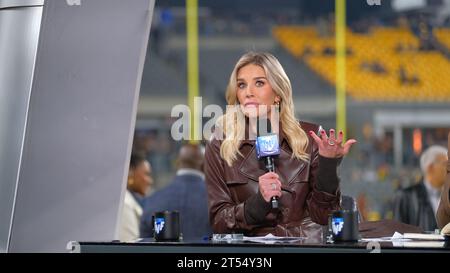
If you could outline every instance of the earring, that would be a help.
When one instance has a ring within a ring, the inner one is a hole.
[[[280,102],[276,102],[275,104],[275,108],[277,112],[280,112]]]

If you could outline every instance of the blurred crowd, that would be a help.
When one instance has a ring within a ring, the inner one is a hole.
[[[393,133],[388,131],[379,136],[375,135],[371,125],[367,123],[362,127],[362,135],[357,146],[352,154],[349,155],[342,167],[341,173],[342,177],[342,184],[344,191],[348,193],[356,199],[361,213],[366,220],[395,219],[395,197],[397,193],[405,189],[423,182],[425,175],[424,170],[421,170],[420,163],[421,155],[430,147],[436,146],[443,147],[447,147],[447,135],[450,129],[446,128],[403,129],[402,166],[395,166],[394,161],[394,152]],[[414,140],[415,135],[419,130],[421,135],[419,148],[414,147],[418,145]]]

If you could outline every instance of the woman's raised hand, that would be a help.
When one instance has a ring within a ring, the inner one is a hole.
[[[343,144],[342,145],[343,139],[343,133],[341,130],[336,138],[334,129],[330,129],[328,137],[325,130],[320,130],[320,138],[314,131],[308,131],[312,137],[317,144],[319,149],[319,154],[324,157],[331,158],[339,158],[345,156],[349,151],[352,145],[358,142],[354,139],[350,139]]]

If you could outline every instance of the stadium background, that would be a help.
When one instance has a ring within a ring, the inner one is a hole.
[[[418,161],[420,153],[429,146],[435,144],[446,145],[446,139],[450,126],[450,82],[447,77],[450,73],[450,0],[377,1],[354,0],[346,2],[346,97],[347,135],[359,140],[341,166],[342,192],[357,199],[362,214],[367,220],[392,219],[392,201],[395,191],[421,181],[421,176]],[[327,128],[336,127],[336,76],[335,1],[278,0],[214,1],[199,0],[198,5],[198,34],[199,94],[203,99],[203,105],[215,103],[225,108],[224,94],[230,72],[240,55],[250,50],[272,52],[280,61],[290,78],[293,88],[297,118],[318,123]],[[181,144],[170,137],[171,126],[175,119],[170,117],[172,106],[187,103],[188,93],[188,80],[186,18],[186,1],[161,0],[156,2],[150,41],[141,88],[134,144],[136,148],[145,149],[153,169],[156,190],[167,184],[174,172],[176,151]]]

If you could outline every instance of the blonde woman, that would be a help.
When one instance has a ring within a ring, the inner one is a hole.
[[[240,58],[231,74],[226,93],[228,105],[237,107],[228,107],[226,113],[218,120],[213,138],[207,144],[205,158],[205,168],[210,220],[214,233],[243,233],[250,236],[272,234],[280,236],[310,236],[319,235],[321,231],[320,225],[327,225],[329,212],[339,209],[340,203],[339,179],[336,170],[341,158],[346,155],[356,140],[350,139],[344,145],[342,131],[336,135],[335,130],[331,129],[328,134],[317,125],[296,120],[294,116],[294,107],[290,82],[279,61],[272,54],[249,52]],[[254,120],[260,118],[269,118],[274,132],[278,134],[281,153],[275,160],[275,172],[266,172],[263,162],[256,160],[255,141],[251,136],[257,134]],[[273,196],[279,197],[279,209],[272,209],[270,201]]]

